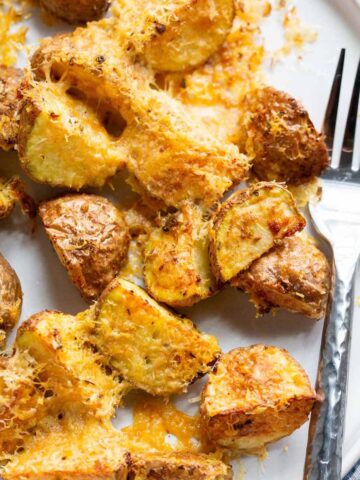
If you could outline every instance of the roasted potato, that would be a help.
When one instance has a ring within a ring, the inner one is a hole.
[[[203,221],[201,210],[188,205],[176,213],[169,214],[163,221],[162,227],[153,229],[149,236],[144,248],[144,277],[147,290],[154,299],[172,306],[190,306],[201,300],[213,295],[219,288],[211,271],[208,250],[208,236],[209,222]]]
[[[152,68],[159,71],[179,71],[194,67],[206,61],[211,54],[215,52],[225,39],[231,27],[235,12],[233,0],[182,0],[178,1],[140,0],[135,3],[128,0],[117,1],[116,9],[119,19],[120,27],[127,32],[127,36],[135,50],[138,54],[142,55]]]
[[[63,398],[63,404],[78,404],[92,410],[92,415],[110,418],[114,411],[115,406],[120,403],[121,396],[126,385],[119,382],[111,370],[101,365],[101,359],[91,347],[88,337],[87,329],[91,327],[84,316],[78,318],[57,312],[45,311],[34,315],[21,325],[16,338],[16,347],[21,351],[28,352],[42,367],[41,379],[47,383],[47,389]]]
[[[110,0],[82,0],[74,2],[74,1],[69,2],[68,0],[41,0],[41,5],[55,16],[71,24],[93,21],[101,18],[108,8],[110,4]]]
[[[232,480],[232,472],[231,468],[220,461],[204,455],[185,453],[178,453],[156,454],[149,453],[141,455],[137,454],[131,455],[131,468],[130,470],[133,474],[135,480],[151,480],[155,479],[168,480],[187,480],[190,478],[193,480]]]
[[[133,110],[137,112],[137,121],[128,125],[122,137],[128,148],[129,153],[127,167],[140,187],[138,190],[133,182],[132,186],[141,194],[145,193],[150,196],[161,200],[168,206],[178,207],[187,202],[191,202],[209,206],[221,198],[225,192],[246,178],[249,166],[247,157],[240,154],[236,146],[218,140],[199,124],[197,120],[186,113],[183,105],[176,100],[170,98],[168,93],[152,90],[141,98],[138,98]]]
[[[329,264],[324,254],[308,239],[296,236],[284,240],[281,245],[277,246],[271,251],[252,263],[248,270],[240,273],[231,281],[231,285],[241,289],[250,294],[251,298],[260,313],[266,313],[274,307],[278,307],[303,314],[317,320],[322,318],[325,314],[330,287],[331,272]]]
[[[227,201],[220,205],[215,215],[210,233],[210,253],[212,266],[215,274],[220,281],[228,282],[240,272],[249,267],[252,262],[260,257],[283,239],[303,229],[306,223],[304,218],[297,209],[294,199],[288,190],[279,184],[262,182],[247,189],[235,192]]]
[[[13,178],[7,179],[0,177],[0,220],[10,215],[18,202],[23,213],[27,214],[30,218],[34,218],[36,215],[36,206],[34,201],[31,196],[26,193],[24,184],[19,177],[15,176]]]
[[[39,208],[39,213],[52,244],[62,263],[68,271],[71,279],[86,300],[95,300],[118,273],[127,256],[130,238],[127,226],[120,210],[104,197],[82,194],[75,194],[61,197],[54,200],[42,202]]]
[[[21,311],[22,301],[22,293],[20,281],[16,273],[4,257],[0,253],[0,347],[5,346],[6,336],[7,332],[13,328],[19,319]]]
[[[17,142],[18,128],[18,113],[20,98],[18,91],[24,75],[23,70],[17,68],[0,65],[0,148],[7,151],[13,148]]]
[[[111,359],[111,367],[134,387],[144,390],[151,394],[164,396],[185,391],[188,385],[198,377],[208,372],[219,355],[220,350],[216,340],[213,336],[200,333],[189,320],[179,318],[158,304],[139,287],[125,280],[117,278],[105,290],[98,301],[95,312],[95,324],[94,343],[103,354]]]
[[[285,93],[269,86],[250,93],[244,103],[243,108],[245,112],[241,128],[240,141],[240,150],[247,153],[252,160],[254,174],[260,180],[286,182],[293,184],[305,183],[313,177],[318,176],[329,164],[329,158],[323,136],[317,132],[306,111],[297,101]]]
[[[119,434],[111,425],[109,421],[103,422],[89,415],[80,416],[72,412],[60,410],[61,420],[54,416],[48,417],[37,426],[36,434],[27,437],[20,452],[13,456],[2,472],[2,477],[7,480],[69,480],[73,479],[82,480],[127,480],[130,464],[130,456],[118,441]]]
[[[95,50],[94,45],[103,40],[109,51],[113,51],[115,47],[110,33],[98,28],[91,27],[90,29],[79,29],[71,35],[62,36],[43,43],[33,58],[33,67],[38,76],[51,68],[55,76],[65,75],[68,82],[73,83],[86,92],[98,92],[98,99],[110,104],[126,120],[126,127],[118,141],[117,146],[125,151],[126,165],[132,176],[132,187],[142,195],[153,197],[160,200],[168,206],[178,206],[188,200],[208,205],[220,199],[226,191],[246,178],[249,167],[248,157],[240,154],[236,146],[219,140],[208,132],[195,118],[190,116],[182,104],[169,96],[166,92],[153,89],[153,78],[142,71],[140,66],[127,54],[109,56],[102,46]],[[40,143],[35,160],[36,164],[29,173],[40,179],[38,155],[44,147]],[[85,172],[92,171],[83,157],[78,160]],[[46,175],[45,181],[56,185],[55,180],[49,182],[49,169],[42,170],[42,175]],[[83,49],[90,45],[90,53],[85,55]],[[71,173],[73,167],[64,164],[63,167]],[[100,55],[102,61],[97,63],[96,55]],[[94,145],[94,156],[98,150]],[[24,166],[28,169],[27,162],[23,161]],[[52,160],[52,164],[59,164]]]
[[[270,346],[254,345],[250,347],[235,349],[222,356],[215,369],[211,374],[202,394],[201,411],[202,420],[209,439],[216,445],[235,451],[244,451],[251,452],[283,437],[289,435],[306,421],[316,399],[316,395],[304,370],[285,350]]]
[[[94,108],[80,99],[70,95],[67,87],[64,83],[42,82],[36,83],[25,92],[20,114],[20,125],[18,146],[21,165],[28,175],[36,181],[54,186],[62,186],[77,190],[85,186],[101,186],[120,169],[124,168],[126,161],[126,155],[120,143],[107,132]]]

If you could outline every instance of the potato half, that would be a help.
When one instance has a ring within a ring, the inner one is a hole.
[[[306,421],[316,399],[316,395],[304,370],[285,350],[270,346],[255,345],[250,347],[235,349],[222,356],[215,369],[210,375],[202,395],[201,412],[204,427],[210,440],[216,445],[227,448],[233,451],[246,451],[250,453],[263,447],[267,444],[290,434]]]
[[[21,82],[24,76],[23,70],[17,68],[0,65],[0,148],[7,151],[13,148],[17,142],[18,128],[18,114],[20,99],[18,92]]]
[[[91,348],[88,331],[89,325],[85,316],[75,317],[52,311],[45,311],[34,315],[22,324],[18,332],[15,344],[20,351],[29,353],[42,368],[41,378],[46,383],[48,391],[63,399],[64,409],[66,404],[73,407],[77,404],[82,408],[92,411],[92,415],[109,418],[113,415],[115,407],[120,402],[123,386],[111,371],[102,367],[99,357]]]
[[[22,305],[22,293],[20,281],[16,273],[4,257],[0,253],[0,348],[5,345],[7,331],[8,332],[15,326],[19,319]]]
[[[214,336],[199,333],[190,320],[179,318],[149,297],[143,289],[121,278],[116,278],[107,288],[100,298],[96,307],[95,322],[96,326],[94,340],[100,351],[111,359],[111,365],[123,378],[134,386],[155,395],[165,396],[186,391],[189,384],[209,371],[219,355],[220,349]]]
[[[208,248],[209,241],[208,236],[209,222],[203,221],[201,211],[195,207],[187,206],[176,213],[168,215],[163,222],[163,226],[152,230],[144,247],[144,276],[147,290],[154,299],[172,306],[190,306],[212,295],[217,291],[218,287],[210,267]]]
[[[329,158],[323,135],[317,132],[306,111],[297,101],[285,93],[269,86],[249,93],[242,107],[245,112],[242,123],[240,139],[240,150],[247,153],[253,162],[253,171],[259,180],[286,182],[293,184],[305,183],[314,176],[318,176],[329,164]]]
[[[47,233],[60,260],[67,270],[72,281],[85,299],[90,300],[96,299],[117,274],[127,257],[130,237],[127,226],[121,212],[106,198],[94,195],[80,194],[62,196],[54,200],[42,202],[39,208],[39,213]]]
[[[128,0],[122,0],[115,6],[119,19],[120,25],[127,33],[128,38],[138,53],[142,55],[152,68],[159,71],[179,71],[194,67],[205,62],[211,54],[215,52],[224,41],[231,28],[235,12],[234,0],[179,0],[175,1],[163,0],[139,0],[135,3]]]
[[[245,271],[240,273],[231,281],[231,285],[241,289],[250,294],[252,300],[260,313],[265,313],[277,307],[300,313],[317,320],[322,318],[325,314],[330,287],[331,273],[329,264],[324,254],[308,239],[295,236],[284,240],[283,244],[276,247],[256,261]]]
[[[93,21],[99,19],[107,10],[110,4],[110,0],[81,0],[68,2],[68,0],[41,0],[42,5],[55,16],[72,24],[76,23]]]
[[[304,228],[306,221],[300,213],[290,192],[282,186],[274,183],[259,183],[245,190],[237,191],[225,202],[219,208],[214,218],[213,226],[210,232],[210,252],[213,269],[218,279],[225,282],[230,280],[240,272],[249,267],[252,262],[263,255],[284,238],[290,236]]]
[[[18,146],[21,165],[30,177],[36,181],[54,186],[60,186],[78,190],[85,186],[102,187],[110,177],[114,176],[117,171],[124,168],[126,161],[126,154],[117,138],[108,133],[95,108],[69,93],[69,86],[62,83],[40,82],[34,84],[24,93],[25,97],[21,107]]]

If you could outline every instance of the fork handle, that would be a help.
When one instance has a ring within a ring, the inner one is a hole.
[[[311,418],[309,432],[309,441],[307,450],[304,479],[309,480],[340,480],[341,476],[343,435],[344,429],[347,385],[351,335],[351,329],[354,301],[355,272],[358,258],[335,255],[334,265],[335,279],[332,301],[329,301],[328,311],[325,320],[321,349],[317,385],[317,391],[320,398],[313,411]]]

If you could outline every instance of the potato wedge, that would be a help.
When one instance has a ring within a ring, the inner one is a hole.
[[[245,271],[240,273],[231,281],[231,285],[241,289],[250,294],[252,300],[260,313],[266,313],[274,307],[283,308],[294,312],[298,312],[316,320],[321,319],[325,314],[330,287],[331,273],[329,264],[324,254],[308,239],[296,236],[284,240],[283,244],[276,247],[256,261]]]
[[[0,253],[0,348],[5,346],[6,334],[15,326],[19,319],[22,305],[22,291],[20,281],[16,273],[4,257]]]
[[[127,480],[130,464],[130,456],[117,440],[118,432],[112,428],[110,422],[102,422],[90,416],[79,416],[71,412],[63,412],[60,422],[56,416],[49,417],[39,424],[36,430],[36,435],[32,435],[25,439],[22,451],[13,456],[10,461],[5,467],[2,476],[5,480],[69,480],[73,479],[82,480]]]
[[[220,350],[215,338],[197,331],[191,321],[185,319],[181,319],[158,304],[139,287],[118,277],[108,286],[97,303],[95,315],[95,330],[94,341],[97,347],[107,356],[111,358],[111,366],[127,381],[135,387],[146,391],[151,394],[165,396],[186,391],[188,385],[196,379],[209,371],[219,354]]]
[[[115,12],[119,18],[120,28],[125,30],[129,39],[137,52],[142,55],[152,68],[159,71],[180,71],[194,67],[205,62],[219,47],[225,39],[231,27],[235,12],[233,0],[180,0],[176,1],[162,0],[141,0],[134,3],[128,0],[117,1]]]
[[[217,459],[213,459],[205,455],[185,453],[178,453],[156,454],[149,453],[141,455],[137,454],[131,455],[131,471],[135,480],[150,480],[160,478],[163,480],[187,480],[190,478],[193,480],[232,480],[232,471],[230,466],[226,465]]]
[[[284,238],[292,235],[305,227],[306,221],[300,213],[290,192],[281,185],[263,182],[246,189],[235,192],[227,201],[220,206],[214,218],[213,226],[210,232],[210,254],[214,273],[220,281],[229,281],[239,273],[249,267],[252,262],[263,255]]]
[[[112,371],[102,366],[100,357],[91,348],[88,331],[89,326],[86,317],[75,317],[57,312],[45,311],[31,317],[21,325],[16,338],[16,345],[19,350],[28,352],[42,367],[42,378],[47,384],[47,388],[63,398],[63,403],[73,404],[78,403],[80,407],[92,410],[92,415],[110,418],[114,412],[115,406],[120,403],[122,392],[125,384],[121,384],[116,378]]]
[[[126,154],[117,138],[109,134],[102,123],[97,112],[92,106],[70,94],[69,86],[63,83],[41,82],[36,83],[24,93],[24,100],[21,108],[20,117],[19,143],[18,147],[21,166],[33,180],[53,186],[60,186],[78,190],[85,186],[91,186],[100,187],[119,170],[124,168],[126,161]]]
[[[96,299],[117,274],[127,257],[130,237],[128,232],[128,228],[121,212],[107,199],[99,196],[82,194],[62,196],[54,200],[42,202],[39,208],[39,214],[54,248],[69,274],[72,281],[85,299],[90,300]]]
[[[285,436],[289,435],[306,421],[316,399],[316,395],[304,370],[290,355],[287,351],[276,347],[261,345],[254,345],[247,348],[237,348],[222,356],[215,369],[210,375],[202,395],[201,412],[204,427],[210,440],[216,445],[227,448],[233,451],[246,451],[250,453]]]
[[[246,112],[243,118],[240,139],[240,150],[247,153],[253,162],[253,172],[259,180],[286,182],[293,184],[305,183],[315,176],[319,175],[329,164],[329,158],[323,135],[317,132],[306,111],[297,101],[285,93],[270,87],[265,87],[249,94],[242,107]]]
[[[55,16],[71,24],[93,21],[101,18],[108,8],[110,4],[110,0],[82,0],[74,2],[70,2],[66,0],[41,0],[41,5]]]
[[[158,301],[173,306],[190,306],[212,295],[219,289],[211,270],[208,251],[208,238],[209,222],[203,221],[201,210],[191,206],[186,206],[175,214],[170,214],[163,220],[163,226],[152,230],[144,247],[144,275],[146,288],[150,295]]]
[[[18,91],[24,76],[23,70],[17,68],[0,65],[0,148],[6,151],[13,149],[17,141],[18,129],[18,113],[20,98]]]

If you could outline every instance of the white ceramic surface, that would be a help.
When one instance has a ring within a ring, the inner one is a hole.
[[[318,127],[321,122],[340,48],[346,46],[347,54],[343,94],[340,106],[340,125],[344,126],[356,64],[360,54],[360,11],[352,0],[298,0],[296,4],[302,18],[316,27],[319,33],[317,42],[306,49],[301,62],[294,57],[288,58],[269,73],[269,81],[274,85],[287,91],[302,100]],[[226,289],[215,297],[187,310],[186,314],[202,329],[217,336],[224,351],[232,348],[262,342],[286,348],[299,360],[314,381],[317,368],[322,322],[316,323],[299,315],[281,312],[274,316],[269,315],[256,320],[254,309],[245,296],[234,290]],[[40,225],[33,234],[27,220],[17,212],[12,217],[0,223],[0,249],[16,270],[21,280],[24,293],[22,320],[43,309],[57,309],[71,313],[79,312],[86,307],[76,290],[69,281]],[[302,476],[308,424],[291,436],[269,447],[269,456],[261,463],[255,458],[247,458],[241,461],[246,473],[245,480],[300,480]],[[345,473],[360,456],[360,387],[359,374],[360,354],[360,309],[357,305],[355,312],[349,393],[343,463]],[[34,43],[39,37],[68,28],[63,25],[52,28],[45,27],[34,15],[27,23],[29,27],[29,40]],[[279,18],[271,17],[264,26],[269,45],[274,49],[279,42]],[[4,173],[19,172],[16,155],[0,154],[0,170]],[[56,194],[53,190],[26,180],[37,199],[47,198]],[[129,194],[121,176],[115,183],[117,191],[103,190],[114,200]],[[115,425],[125,425],[131,421],[130,409],[119,411]],[[184,397],[176,401],[181,407],[193,413],[196,406],[190,405]],[[201,387],[201,381],[191,388],[187,398],[196,397]],[[360,151],[358,140],[357,145],[357,159]]]

